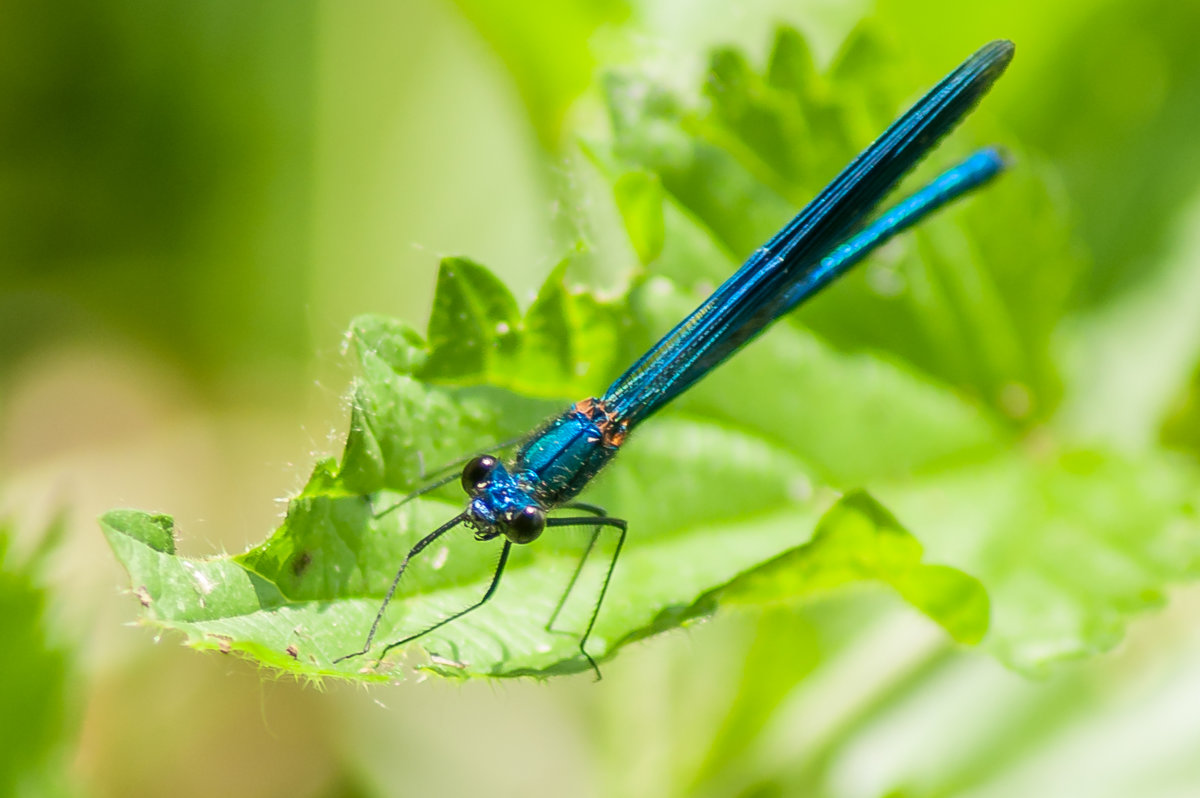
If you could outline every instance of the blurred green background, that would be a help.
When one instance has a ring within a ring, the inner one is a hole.
[[[525,298],[612,202],[577,158],[576,137],[605,135],[598,76],[610,66],[650,65],[663,80],[697,86],[713,45],[737,45],[760,63],[780,21],[803,31],[822,64],[865,19],[893,50],[938,76],[993,37],[1017,41],[1017,59],[987,107],[1021,151],[1040,163],[1088,271],[1073,296],[1063,335],[1113,317],[1096,366],[1107,388],[1070,414],[1080,433],[1131,449],[1165,442],[1192,457],[1200,445],[1195,372],[1200,294],[1200,51],[1194,44],[1200,5],[1159,0],[1004,4],[641,0],[627,2],[415,0],[400,3],[84,2],[8,3],[0,31],[0,486],[6,543],[0,585],[0,794],[339,796],[432,794],[984,796],[1013,794],[1191,796],[1200,790],[1200,590],[1177,588],[1166,611],[1139,620],[1121,648],[1033,683],[977,652],[947,649],[933,625],[882,592],[843,596],[803,608],[720,616],[710,624],[645,642],[607,666],[601,685],[579,677],[544,684],[411,682],[376,691],[275,681],[241,660],[196,654],[127,624],[136,610],[93,519],[114,505],[171,511],[183,531],[182,552],[239,551],[275,527],[285,497],[301,485],[316,454],[336,453],[348,416],[342,334],[354,314],[376,311],[423,323],[441,254],[466,254],[490,266]],[[595,282],[615,282],[631,256],[596,237]]]

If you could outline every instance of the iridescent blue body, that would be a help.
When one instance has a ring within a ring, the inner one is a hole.
[[[562,505],[580,493],[597,473],[613,458],[625,436],[625,427],[615,423],[605,412],[600,400],[590,399],[576,404],[560,416],[553,419],[525,441],[514,458],[510,469],[497,462],[486,484],[469,503],[465,522],[477,531],[477,538],[488,539],[500,533],[506,521],[532,505],[544,510]]]
[[[867,219],[893,187],[978,101],[1012,60],[1013,44],[999,40],[986,45],[955,69],[893,124],[704,302],[611,384],[603,396],[581,400],[525,439],[507,466],[491,456],[475,457],[463,468],[462,483],[470,497],[466,510],[418,542],[404,560],[360,654],[369,650],[380,619],[410,558],[460,522],[473,529],[478,540],[506,537],[494,578],[481,601],[425,630],[389,645],[384,652],[441,626],[484,604],[495,592],[512,543],[529,543],[551,526],[590,526],[594,528],[589,554],[602,527],[620,532],[609,566],[609,577],[624,540],[626,523],[573,500],[614,456],[633,428],[660,409],[785,314],[846,271],[893,236],[914,225],[938,209],[989,181],[1004,169],[1004,160],[995,149],[982,149],[867,223]],[[599,673],[585,646],[607,587],[607,578],[579,647],[582,657]],[[576,509],[588,516],[552,517],[548,513],[560,508]]]
[[[466,521],[482,540],[497,536],[507,520],[535,505],[544,511],[557,507],[578,495],[606,464],[612,460],[633,424],[649,414],[621,416],[619,399],[631,375],[638,375],[647,367],[644,360],[612,384],[603,398],[592,398],[576,404],[527,439],[516,454],[510,471],[498,463],[486,488],[470,502]],[[980,150],[892,208],[823,258],[783,293],[764,323],[754,325],[752,335],[845,272],[884,242],[952,200],[998,175],[1005,165],[999,152],[989,148]],[[667,398],[650,407],[655,410],[687,387],[661,378]],[[724,340],[726,347],[715,348],[721,360],[749,338]],[[771,247],[763,247],[747,265],[775,257]],[[744,267],[725,286],[743,277]]]

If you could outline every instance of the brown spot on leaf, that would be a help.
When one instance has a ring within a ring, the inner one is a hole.
[[[298,577],[302,576],[312,562],[312,555],[307,551],[303,551],[296,556],[292,561],[291,565],[291,569],[294,575]]]

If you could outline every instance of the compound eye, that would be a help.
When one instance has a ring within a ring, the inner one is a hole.
[[[530,505],[523,508],[520,513],[514,516],[506,527],[505,534],[512,543],[525,544],[537,539],[543,533],[546,523],[545,513],[540,507]]]
[[[475,495],[490,479],[492,473],[498,465],[497,459],[489,455],[483,455],[470,460],[465,466],[462,473],[462,486],[468,494]]]

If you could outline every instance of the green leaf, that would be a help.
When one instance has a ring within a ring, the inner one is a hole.
[[[354,383],[351,425],[343,454],[340,476],[348,491],[366,494],[384,487],[403,489],[414,485],[426,469],[462,455],[492,423],[494,412],[483,402],[459,396],[455,390],[422,384],[409,373],[412,367],[421,367],[427,362],[425,346],[411,329],[401,323],[378,316],[357,318],[350,331],[362,374]]]
[[[945,628],[954,639],[971,645],[981,640],[989,625],[989,598],[978,580],[950,567],[924,564],[922,545],[881,505],[866,493],[856,492],[844,496],[820,521],[811,541],[739,576],[720,590],[721,599],[741,603],[766,603],[792,600],[797,597],[826,592],[850,582],[876,580],[891,586],[903,597]]]
[[[988,589],[996,622],[987,644],[1003,661],[1028,672],[1112,647],[1136,613],[1155,606],[1168,585],[1194,577],[1190,547],[1196,479],[1194,464],[1145,448],[1162,415],[1163,388],[1193,353],[1185,329],[1173,321],[1194,291],[1184,278],[1163,282],[1172,301],[1140,304],[1160,322],[1125,313],[1062,332],[1072,292],[1087,262],[1073,243],[1054,175],[1001,132],[1015,164],[997,184],[900,239],[796,314],[816,335],[784,323],[677,401],[680,409],[779,441],[815,469],[820,479],[846,489],[865,485],[899,512],[934,557],[979,577]],[[654,269],[704,293],[695,273],[711,266],[716,281],[763,240],[889,120],[917,84],[903,68],[879,69],[887,55],[867,27],[847,41],[828,75],[815,75],[807,52],[792,32],[782,31],[761,74],[736,51],[715,53],[704,88],[709,104],[700,107],[645,79],[625,73],[608,78],[616,163],[659,173],[667,198],[668,241]],[[1140,456],[1097,455],[1103,465],[1084,473],[1022,452],[1087,449],[1074,435],[1085,430],[1095,440],[1119,424],[1120,433],[1106,437],[1144,448]],[[695,302],[652,278],[638,308],[650,328],[661,329]],[[1171,372],[1150,380],[1127,380],[1130,368],[1111,368],[1114,350],[1144,364],[1138,373],[1149,374],[1148,350],[1176,355]],[[990,99],[939,149],[963,151],[972,128],[988,126]],[[1062,409],[1062,340],[1070,342],[1070,404]],[[1039,564],[1061,565],[1068,550],[1077,566],[1069,574],[1039,575]],[[707,240],[732,259],[697,258],[695,243]],[[1148,330],[1168,348],[1143,346]],[[1121,496],[1121,507],[1097,515],[1115,496]],[[914,181],[938,168],[932,163],[918,169]],[[1165,560],[1148,551],[1157,547],[1171,551]],[[929,160],[946,164],[951,156],[934,153]],[[1120,555],[1107,551],[1115,538]],[[1127,401],[1144,393],[1151,401]]]
[[[602,300],[589,291],[568,287],[566,276],[570,261],[563,261],[551,272],[525,316],[522,326],[522,347],[520,360],[511,364],[507,375],[490,375],[489,381],[527,395],[562,398],[600,393],[630,355],[624,333],[630,322],[622,303]]]
[[[991,596],[993,625],[985,646],[1002,660],[1024,672],[1043,673],[1052,665],[1109,650],[1119,642],[1132,615],[1162,606],[1168,585],[1200,576],[1200,521],[1195,508],[1200,493],[1200,476],[1192,462],[1166,454],[1133,458],[1102,451],[1076,450],[1045,454],[1014,453],[879,493],[919,532],[927,550],[940,560],[977,576]]]
[[[355,386],[352,423],[341,464],[320,462],[303,491],[290,502],[285,523],[265,543],[235,557],[195,561],[175,556],[169,518],[114,510],[101,523],[152,623],[184,632],[194,647],[240,652],[274,668],[295,673],[372,678],[388,673],[395,656],[377,670],[369,660],[332,661],[360,647],[399,564],[418,539],[462,510],[458,490],[437,490],[384,514],[429,468],[502,437],[515,425],[524,430],[562,406],[472,384],[491,361],[457,345],[424,346],[407,327],[378,316],[356,320],[350,335],[363,372]],[[618,509],[633,528],[589,643],[589,652],[602,661],[630,642],[713,612],[725,588],[744,574],[805,544],[830,493],[815,489],[821,481],[804,460],[756,435],[705,419],[663,415],[629,441],[617,467],[600,479],[588,498]],[[589,668],[577,647],[616,541],[604,534],[551,631],[545,628],[587,545],[588,529],[562,530],[514,553],[492,603],[418,641],[431,657],[424,665],[444,674],[508,676],[571,673]],[[616,340],[629,325],[629,315],[562,289],[561,268],[553,275],[522,323],[506,299],[488,300],[445,273],[430,336],[458,312],[476,320],[513,319],[505,362],[520,380],[532,380],[549,363],[541,393],[577,368],[588,347]],[[380,628],[376,649],[468,606],[482,595],[492,575],[499,543],[478,544],[460,527],[418,558],[406,572]],[[842,559],[817,557],[811,571],[838,570],[828,583],[877,578],[897,585],[909,599],[919,597],[885,561],[851,575]],[[436,356],[450,388],[416,379],[408,370],[425,371]],[[942,606],[922,597],[917,603],[950,627]],[[917,546],[897,565],[906,571],[919,568],[908,555],[920,556]],[[959,589],[947,582],[932,586],[935,593]],[[758,601],[787,600],[778,589]],[[480,265],[466,267],[487,287]]]
[[[66,651],[54,641],[47,619],[47,591],[42,585],[44,579],[42,558],[61,542],[66,519],[59,517],[43,534],[43,542],[30,558],[15,557],[11,547],[16,532],[10,519],[0,519],[0,612],[4,619],[4,640],[10,651],[0,666],[0,711],[9,721],[0,726],[0,792],[7,795],[34,794],[61,782],[65,763],[62,759],[73,730],[68,721],[68,687],[71,668]]]
[[[1114,646],[1135,614],[1158,604],[1170,583],[1196,576],[1196,466],[1152,447],[1121,455],[1081,445],[1055,411],[1062,391],[1058,355],[1051,345],[1081,263],[1036,169],[1005,181],[897,243],[797,316],[781,323],[632,435],[617,462],[583,497],[629,520],[631,532],[588,647],[595,658],[607,660],[627,643],[709,614],[723,601],[764,605],[798,601],[861,582],[883,582],[962,642],[977,642],[992,619],[984,645],[1004,662],[1029,672]],[[359,647],[411,546],[462,510],[462,495],[451,483],[398,506],[403,495],[443,473],[454,483],[455,461],[527,431],[604,386],[692,307],[709,282],[726,277],[738,256],[753,251],[829,173],[825,155],[866,143],[914,85],[879,66],[879,43],[864,31],[847,44],[827,76],[818,76],[799,37],[783,31],[763,75],[732,50],[715,54],[703,109],[640,77],[609,76],[607,86],[615,136],[611,154],[592,159],[619,182],[614,194],[640,258],[651,266],[624,297],[608,300],[567,287],[567,262],[553,271],[526,313],[486,267],[464,259],[444,260],[426,341],[399,322],[373,316],[357,320],[350,335],[362,371],[354,386],[352,420],[341,462],[322,462],[267,542],[235,558],[189,561],[172,555],[166,519],[125,512],[106,515],[103,524],[153,624],[182,630],[195,646],[240,651],[276,668],[312,675],[380,678],[404,658],[397,650],[383,663],[332,660]],[[588,543],[589,529],[556,529],[533,546],[517,548],[490,604],[417,640],[426,667],[450,675],[545,676],[587,669],[577,647],[616,541],[602,533],[553,630],[545,628]],[[465,609],[485,594],[498,550],[457,528],[412,561],[383,620],[374,650]],[[788,148],[798,137],[812,144],[807,153]]]
[[[323,466],[289,507],[287,522],[267,542],[238,557],[191,561],[156,549],[162,519],[120,510],[107,514],[101,523],[152,623],[184,631],[194,647],[243,652],[274,668],[305,674],[378,676],[365,660],[333,665],[330,659],[358,648],[400,559],[417,538],[459,509],[436,500],[415,502],[378,520],[368,498],[346,494]],[[688,528],[663,511],[663,524],[643,530],[637,545],[628,547],[610,589],[611,598],[593,633],[591,652],[602,660],[626,643],[712,611],[708,590],[802,539],[812,520],[802,506],[732,527]],[[447,674],[546,675],[587,669],[576,648],[578,631],[585,624],[601,574],[602,557],[594,557],[559,619],[563,632],[543,629],[585,546],[585,534],[545,541],[516,553],[494,602],[472,615],[421,640],[422,648],[440,656],[430,667]],[[463,529],[407,573],[380,633],[385,642],[464,607],[478,597],[490,576],[498,544],[475,544]],[[768,475],[792,472],[796,464],[760,446],[726,464],[714,464],[714,477],[739,490],[747,501],[774,493],[777,506],[786,495],[786,485]],[[667,424],[648,434],[629,452],[630,469],[668,470],[681,445],[746,448],[718,429],[698,438],[695,429]],[[681,500],[698,495],[696,484],[683,479],[663,487]],[[611,551],[612,542],[601,539],[601,551]],[[382,505],[395,496],[376,496]]]
[[[516,301],[504,285],[485,268],[465,258],[448,258],[443,260],[439,270],[436,293],[428,330],[431,353],[422,370],[422,375],[430,379],[448,378],[461,375],[485,374],[502,370],[504,363],[512,357],[515,348],[519,311]]]

